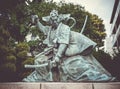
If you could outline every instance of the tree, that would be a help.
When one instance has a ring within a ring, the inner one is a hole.
[[[28,44],[24,42],[22,43],[17,44],[15,49],[16,51],[17,62],[16,65],[17,71],[16,72],[18,76],[17,76],[19,81],[21,81],[21,80],[32,72],[32,69],[25,69],[24,66],[26,64],[33,64],[34,62],[34,58],[27,56],[27,54],[29,51],[30,50]]]
[[[18,58],[15,57],[19,57],[16,54],[15,45],[15,41],[21,42],[19,41],[24,41],[24,38],[26,34],[27,27],[25,23],[27,19],[26,17],[25,19],[26,14],[25,9],[26,11],[26,7],[24,7],[25,3],[25,0],[1,0],[0,3],[0,57],[1,55],[0,62],[0,82],[4,82],[17,81],[17,79],[20,79],[23,75],[25,76],[25,74],[23,74],[22,76],[18,76],[16,75],[20,73],[19,72],[18,69],[20,68],[23,69],[23,65],[19,66],[19,68],[18,67],[17,65],[20,64],[17,62],[19,62]],[[28,61],[24,62],[25,63],[29,63],[27,62],[32,63],[33,61],[33,59],[27,57]],[[26,54],[26,51],[22,52]],[[24,71],[20,71],[23,73],[24,73]],[[22,7],[24,8],[21,8]]]
[[[9,81],[7,82],[14,81],[16,72],[16,61],[15,52],[14,48],[13,48],[10,46],[8,45],[10,44],[9,41],[10,34],[9,33],[1,24],[0,27],[0,82],[4,82]]]
[[[90,13],[89,17],[91,18],[88,19],[88,23],[86,27],[85,34],[86,35],[95,41],[98,45],[99,46],[103,46],[103,41],[101,40],[105,39],[106,34],[105,33],[105,28],[103,22],[103,20],[96,15],[91,15]]]

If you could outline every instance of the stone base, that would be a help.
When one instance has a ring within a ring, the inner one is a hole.
[[[120,82],[106,83],[65,83],[53,82],[55,83],[52,82],[48,83],[50,82],[44,83],[27,83],[20,82],[16,83],[0,83],[0,89],[120,89]]]

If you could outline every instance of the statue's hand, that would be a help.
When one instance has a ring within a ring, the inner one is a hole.
[[[60,58],[56,56],[55,57],[54,59],[56,63],[59,63],[60,62]]]
[[[39,19],[38,16],[39,15],[31,15],[32,23],[35,24],[37,19]]]
[[[60,64],[60,60],[59,57],[55,56],[57,57],[54,57],[52,66],[55,67],[59,64]]]

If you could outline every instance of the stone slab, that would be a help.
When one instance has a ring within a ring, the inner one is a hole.
[[[41,85],[41,89],[92,89],[92,84],[90,83],[42,83]]]
[[[94,89],[120,89],[120,83],[94,83]]]
[[[54,82],[42,83],[44,82],[40,83],[42,82],[38,83],[24,83],[26,82],[22,83],[19,83],[15,82],[17,83],[0,83],[0,89],[120,89],[120,82],[108,83],[66,83]]]
[[[0,83],[0,89],[40,89],[40,83]]]

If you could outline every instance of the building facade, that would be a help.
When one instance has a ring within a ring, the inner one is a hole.
[[[117,47],[117,50],[120,51],[120,0],[115,0],[115,2],[112,14],[110,22],[112,25],[110,31],[111,29],[111,39],[112,37],[111,41],[112,39],[112,45],[113,49],[115,47]]]
[[[110,32],[111,34],[110,35],[111,47],[113,51],[115,54],[120,53],[120,0],[115,0],[115,1],[112,13],[110,21],[111,27]],[[107,45],[107,44],[106,43],[106,45]],[[108,45],[109,45],[109,44],[108,43]]]

